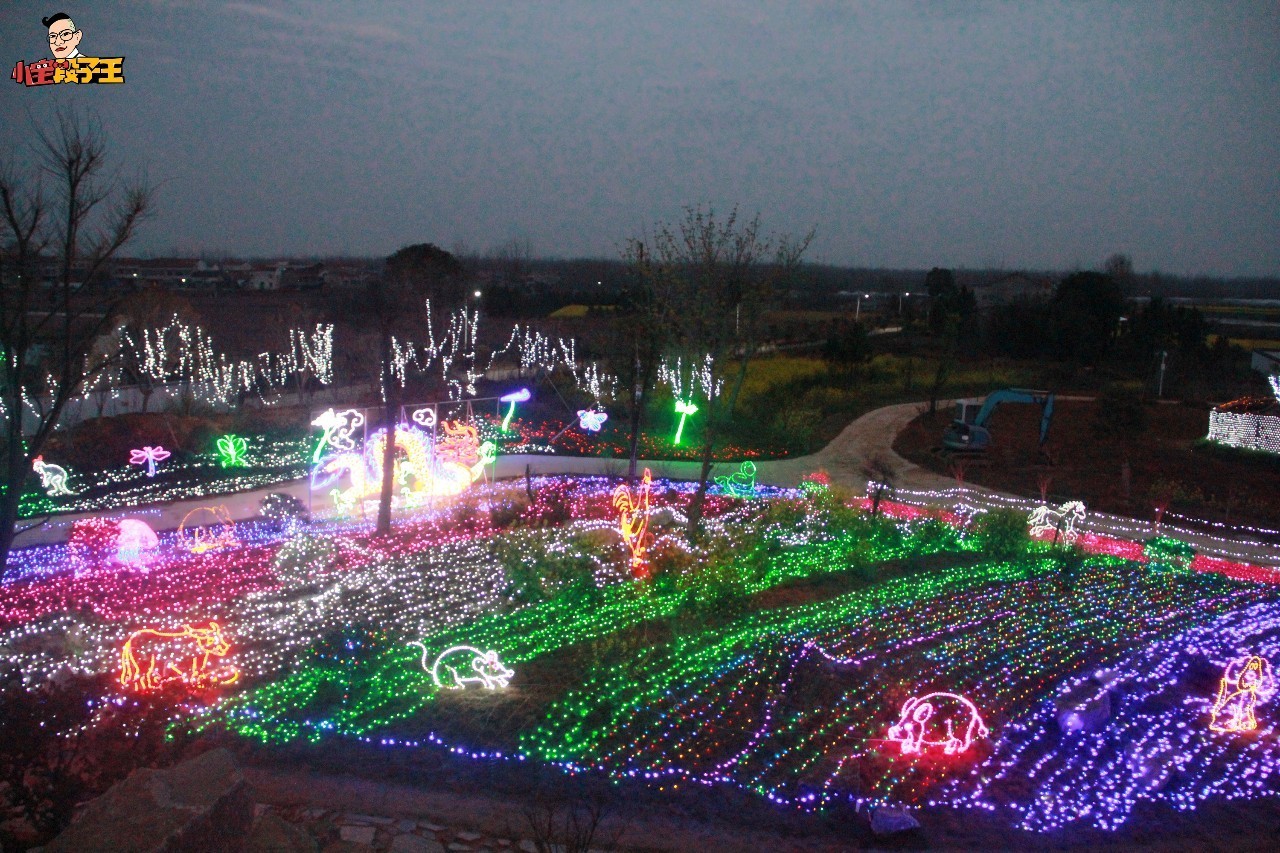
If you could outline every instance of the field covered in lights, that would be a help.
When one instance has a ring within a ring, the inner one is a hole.
[[[230,649],[207,662],[213,677],[174,697],[174,731],[228,731],[267,745],[355,739],[388,750],[447,750],[479,760],[534,762],[661,787],[734,786],[790,809],[821,810],[841,803],[943,805],[986,809],[1025,829],[1047,831],[1073,823],[1115,829],[1145,800],[1191,810],[1206,801],[1273,794],[1279,753],[1270,665],[1244,697],[1257,727],[1210,728],[1233,707],[1219,695],[1224,668],[1241,658],[1280,659],[1280,597],[1265,573],[1237,564],[1160,565],[1121,547],[1074,551],[1026,538],[1024,518],[920,512],[893,502],[879,508],[825,489],[759,491],[753,498],[709,496],[705,531],[693,547],[684,534],[691,485],[654,482],[643,566],[620,534],[616,480],[551,478],[484,485],[453,503],[406,518],[386,540],[351,522],[238,524],[239,545],[198,555],[181,552],[167,535],[147,566],[80,565],[72,572],[64,545],[20,551],[0,594],[0,653],[33,690],[53,679],[98,685],[90,701],[116,722],[133,694],[118,680],[124,643],[142,628],[173,632],[214,622]],[[1061,725],[1064,697],[1099,696],[1111,686],[1106,724],[1075,729]],[[938,718],[910,718],[913,699],[931,694]],[[466,679],[440,663],[460,654]]]

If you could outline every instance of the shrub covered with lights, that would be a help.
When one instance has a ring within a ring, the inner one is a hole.
[[[1195,550],[1191,545],[1170,537],[1155,537],[1144,542],[1144,555],[1153,570],[1185,574],[1190,572],[1192,563],[1195,557]]]
[[[1026,516],[1021,511],[998,509],[983,513],[974,521],[973,528],[974,543],[978,550],[993,557],[1009,559],[1025,553],[1030,543]]]
[[[144,627],[200,666],[238,676],[188,696],[175,732],[222,727],[265,743],[353,739],[385,748],[443,746],[463,755],[512,757],[669,787],[728,784],[799,809],[858,803],[987,802],[974,786],[974,772],[996,760],[1021,768],[1034,755],[1015,748],[1021,721],[1036,720],[1056,686],[1131,658],[1199,625],[1276,600],[1273,586],[1197,571],[1185,576],[1143,570],[1139,544],[1119,558],[1027,540],[1026,517],[999,510],[966,514],[883,502],[879,516],[830,485],[751,498],[712,496],[701,534],[690,543],[686,529],[690,485],[652,481],[622,486],[597,478],[539,478],[480,487],[465,501],[424,508],[378,539],[353,522],[303,522],[295,533],[264,522],[237,526],[241,545],[200,555],[180,553],[165,543],[147,575],[100,564],[76,577],[25,558],[0,601],[0,653],[31,689],[63,672],[102,673],[121,661],[121,643]],[[1267,721],[1261,669],[1245,660],[1219,698],[1224,726]],[[1172,545],[1147,544],[1147,561],[1167,560]],[[108,702],[120,692],[108,680],[91,702]],[[639,542],[645,571],[637,575],[628,535]],[[66,548],[36,552],[55,565],[68,557]],[[622,520],[641,512],[644,524],[627,527]],[[1092,779],[1089,768],[1074,767],[1073,778]],[[1034,757],[1054,745],[1040,738]]]

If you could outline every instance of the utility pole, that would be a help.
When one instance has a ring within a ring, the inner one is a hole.
[[[1167,350],[1161,350],[1161,361],[1159,371],[1158,386],[1157,397],[1162,399],[1163,388],[1163,384],[1166,366]]]

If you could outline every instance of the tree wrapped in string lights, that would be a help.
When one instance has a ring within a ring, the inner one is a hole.
[[[707,374],[694,380],[703,386],[705,397],[699,485],[689,510],[689,532],[694,535],[700,526],[716,442],[731,417],[751,359],[757,354],[764,311],[773,301],[777,285],[798,265],[814,233],[797,240],[787,237],[763,237],[758,216],[740,223],[736,208],[722,219],[712,210],[689,206],[678,224],[658,223],[649,239],[632,238],[625,255],[651,297],[656,314],[670,334],[670,356],[674,356],[674,375],[688,370]],[[677,400],[692,402],[683,396],[684,384],[672,388]],[[727,398],[720,394],[727,379],[729,391]]]

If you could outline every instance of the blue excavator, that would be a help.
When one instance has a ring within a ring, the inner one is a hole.
[[[980,403],[975,399],[957,401],[957,417],[945,431],[942,440],[943,447],[950,451],[983,451],[991,447],[991,437],[987,424],[996,407],[1003,403],[1028,403],[1042,406],[1039,443],[1042,450],[1046,441],[1052,418],[1055,398],[1052,392],[1040,390],[1010,388],[992,392]]]

